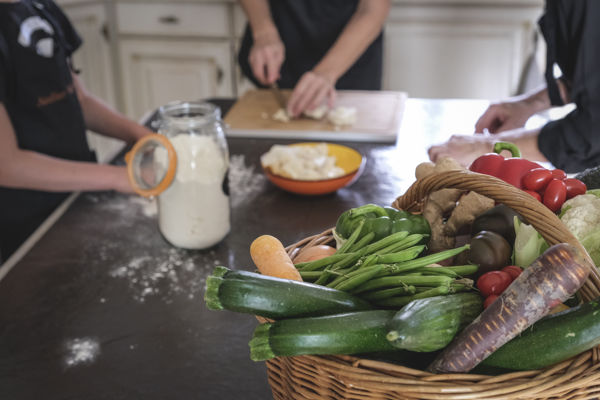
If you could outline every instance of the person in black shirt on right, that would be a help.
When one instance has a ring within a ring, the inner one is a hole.
[[[521,150],[524,158],[539,161],[549,161],[557,168],[570,172],[577,172],[600,164],[600,0],[547,0],[545,12],[539,23],[547,45],[546,86],[534,92],[491,105],[476,123],[475,132],[489,131],[493,135],[456,135],[444,144],[434,146],[429,149],[429,155],[433,162],[441,156],[449,156],[466,165],[481,154],[489,152],[494,141],[509,141],[515,143]],[[573,102],[577,108],[561,119],[548,123],[540,129],[526,130],[522,126],[535,112]],[[555,63],[561,68],[562,76],[556,80],[553,72]]]

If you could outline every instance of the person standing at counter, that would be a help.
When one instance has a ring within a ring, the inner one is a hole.
[[[288,113],[295,117],[304,111],[316,108],[326,101],[332,107],[335,100],[335,89],[381,90],[383,39],[382,28],[389,12],[391,0],[240,0],[249,22],[242,41],[238,59],[243,73],[258,86],[266,87],[277,82],[280,88],[294,89],[288,101]]]
[[[85,89],[73,69],[70,56],[83,43],[67,18],[52,0],[0,0],[0,262],[4,261],[67,196],[69,191],[88,190],[115,190],[128,193],[132,192],[125,167],[97,164],[86,140],[86,129],[128,141],[134,141],[151,132],[142,126],[127,119],[109,108]]]
[[[491,105],[476,123],[475,131],[479,133],[488,130],[492,135],[453,136],[445,143],[429,148],[429,155],[432,161],[442,156],[451,156],[466,166],[478,156],[491,151],[492,143],[499,141],[509,141],[517,144],[525,158],[541,161],[549,161],[557,168],[570,172],[576,172],[600,164],[600,53],[598,49],[600,41],[600,3],[596,0],[547,0],[544,14],[539,23],[547,45],[546,86],[534,92]],[[522,127],[531,115],[554,106],[559,106],[571,102],[576,103],[576,109],[561,119],[548,123],[540,129],[527,130]],[[555,62],[563,73],[559,79],[555,79],[553,71]]]

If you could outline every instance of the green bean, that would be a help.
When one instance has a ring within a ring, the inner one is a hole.
[[[453,282],[453,278],[445,276],[414,276],[394,275],[392,276],[386,276],[373,279],[356,288],[352,293],[359,293],[384,287],[399,286],[403,284],[407,285],[424,286],[430,286],[432,287],[444,285],[448,285]]]
[[[331,275],[331,266],[329,266],[324,269],[319,277],[314,283],[320,285],[325,285],[326,283],[329,279]]]
[[[346,279],[347,279],[347,275],[359,269],[359,265],[358,264],[354,264],[354,265],[346,269],[341,269],[334,271],[340,275],[333,280],[333,281],[329,282],[326,286],[330,287],[334,287],[335,286],[342,281]]]
[[[374,266],[358,267],[353,270],[350,267],[347,272],[341,275],[332,282],[326,285],[333,288],[337,288],[340,283],[348,279],[350,279],[360,274],[370,271],[375,267],[379,267],[379,265],[372,265]],[[382,269],[378,269],[379,271]]]
[[[469,244],[464,245],[464,246],[456,248],[443,251],[426,256],[417,258],[412,260],[395,264],[395,268],[397,268],[398,272],[391,272],[394,273],[399,273],[403,271],[407,268],[415,269],[420,267],[424,267],[431,264],[441,261],[456,255],[470,248]]]
[[[363,254],[359,250],[359,252],[350,253],[346,253],[346,257],[333,264],[332,267],[333,270],[337,270],[343,268],[348,267],[355,263],[361,258]]]
[[[377,256],[373,254],[371,254],[364,258],[363,261],[360,265],[361,268],[376,264],[382,264],[377,262]]]
[[[415,259],[424,249],[425,247],[423,244],[418,246],[413,246],[398,252],[380,255],[375,255],[377,264],[391,264],[398,263]]]
[[[462,284],[451,284],[449,289],[449,293],[455,293],[467,291],[471,290],[473,287],[473,285],[472,284],[468,285]]]
[[[380,300],[391,297],[402,295],[411,294],[411,295],[416,293],[416,288],[411,285],[405,285],[392,288],[373,291],[363,294],[360,297],[368,301],[375,301]]]
[[[322,274],[327,273],[324,271],[299,271],[300,274],[303,280],[304,281],[313,282],[317,280]],[[328,271],[326,272],[332,275],[341,275],[341,273],[337,271]]]
[[[320,271],[303,271],[299,271],[301,277],[303,281],[313,282],[320,277],[320,275],[324,272]]]
[[[367,255],[373,253],[386,247],[392,244],[400,241],[404,239],[408,236],[408,232],[404,231],[400,231],[402,232],[397,232],[364,247],[362,251],[363,255]]]
[[[445,285],[443,286],[439,286],[426,291],[409,296],[404,296],[392,297],[384,299],[374,302],[377,306],[390,307],[402,307],[414,300],[443,295],[449,294],[449,287]]]
[[[311,271],[319,269],[324,267],[330,264],[332,264],[346,257],[351,253],[340,254],[336,253],[326,257],[314,261],[306,262],[299,263],[295,265],[298,270],[307,271]]]
[[[396,243],[392,243],[392,244],[378,251],[375,253],[381,255],[385,254],[397,252],[408,248],[418,244],[427,235],[419,234],[412,234]]]
[[[334,289],[345,291],[350,291],[360,285],[369,280],[378,273],[383,267],[383,265],[376,265],[371,267],[370,267],[361,273],[346,280],[337,285]]]
[[[346,252],[355,242],[360,234],[363,226],[365,222],[365,218],[359,222],[359,223],[348,239],[344,243],[337,251],[337,252],[341,254]]]
[[[325,285],[329,280],[333,271],[339,271],[339,270],[349,266],[353,266],[361,257],[360,253],[347,253],[348,256],[336,263],[327,267],[326,268],[327,273],[321,276],[316,283],[323,285]],[[360,264],[356,266],[360,268]]]
[[[446,267],[438,266],[424,266],[418,270],[426,274],[446,275],[448,276],[457,277],[474,274],[478,269],[478,265],[463,265],[459,266],[450,266]]]
[[[370,232],[364,236],[353,245],[349,250],[351,252],[360,251],[360,250],[371,242],[375,236],[374,232]]]

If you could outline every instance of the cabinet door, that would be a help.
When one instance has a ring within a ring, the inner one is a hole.
[[[182,39],[176,41],[141,39],[122,39],[120,45],[124,95],[127,115],[135,119],[168,102],[178,100],[187,101],[222,96],[232,96],[231,73],[231,51],[229,41],[189,41]]]
[[[112,107],[116,106],[114,78],[111,60],[111,47],[108,36],[107,17],[107,11],[104,4],[99,2],[88,2],[84,3],[64,4],[62,8],[70,19],[76,30],[83,40],[83,44],[73,55],[74,66],[81,71],[80,76],[87,90],[103,100]],[[104,162],[109,161],[123,146],[123,142],[119,140],[102,136],[88,131],[88,143],[95,152],[99,161]]]
[[[515,93],[527,58],[532,49],[535,22],[541,13],[541,8],[447,7],[424,8],[403,6],[395,6],[385,28],[384,83],[386,89],[407,91],[411,97],[474,98],[496,99],[506,97]]]

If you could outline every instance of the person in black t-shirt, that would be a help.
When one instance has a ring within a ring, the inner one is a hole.
[[[321,105],[326,101],[332,106],[335,100],[335,89],[376,90],[381,89],[383,39],[382,28],[390,8],[390,0],[240,0],[249,21],[238,57],[242,72],[258,86],[265,87],[277,82],[280,88],[294,88],[288,102],[288,113],[294,117]]]
[[[600,164],[600,53],[599,49],[600,39],[600,2],[596,0],[547,0],[544,14],[539,23],[547,45],[546,85],[538,90],[490,106],[476,123],[475,132],[489,131],[493,135],[454,136],[444,144],[434,146],[429,149],[429,156],[433,161],[442,156],[451,156],[466,166],[479,155],[489,152],[494,141],[509,141],[517,144],[525,158],[542,161],[549,161],[556,167],[569,172],[576,172]],[[563,118],[548,123],[540,129],[528,130],[522,127],[534,113],[565,103],[574,103],[577,107]],[[554,64],[559,66],[563,76],[556,80],[554,73]]]
[[[116,190],[128,193],[133,192],[128,180],[125,167],[97,164],[87,144],[85,133],[87,128],[103,134],[128,141],[134,141],[151,132],[142,126],[121,116],[85,90],[71,66],[70,57],[81,44],[81,40],[67,18],[52,0],[0,0],[0,262],[4,261],[72,190]]]

